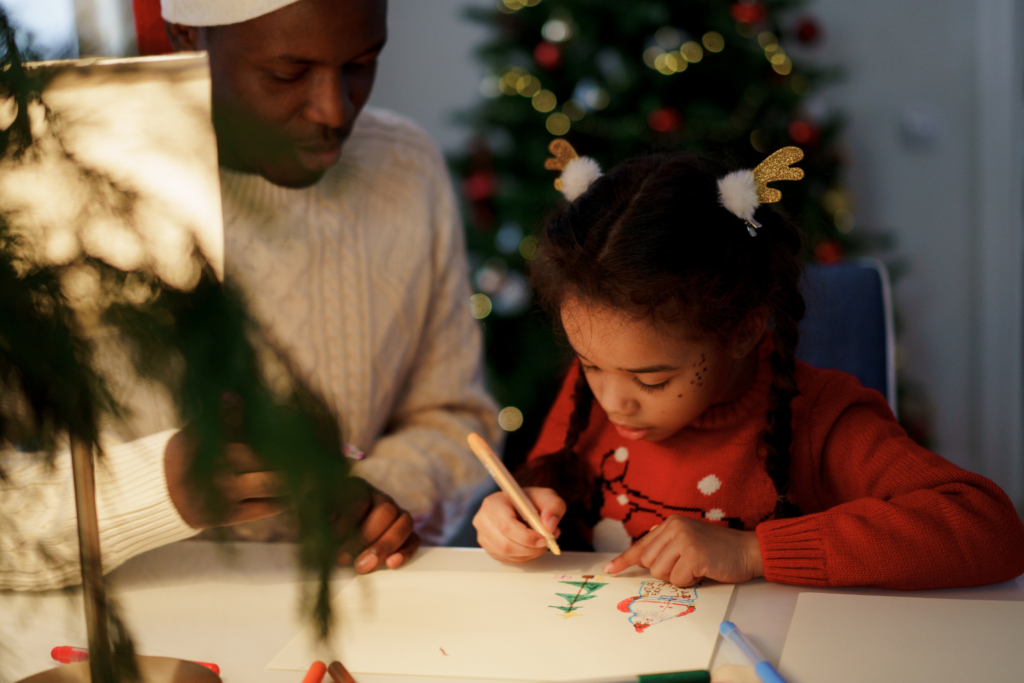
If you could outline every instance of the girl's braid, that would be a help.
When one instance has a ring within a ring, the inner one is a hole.
[[[799,394],[795,379],[795,353],[799,340],[798,322],[803,318],[805,311],[805,302],[798,289],[798,276],[778,278],[784,283],[776,294],[777,301],[773,311],[774,328],[773,332],[774,348],[768,358],[772,372],[772,382],[769,392],[769,409],[767,413],[767,423],[761,438],[765,453],[765,468],[774,485],[778,497],[774,514],[775,519],[800,515],[799,509],[786,499],[790,484],[791,447],[793,434],[791,401]]]

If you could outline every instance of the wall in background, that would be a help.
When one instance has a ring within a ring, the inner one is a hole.
[[[462,9],[471,6],[492,6],[492,0],[389,0],[389,34],[387,46],[381,56],[379,69],[370,104],[403,113],[419,122],[444,149],[456,149],[466,140],[466,131],[453,124],[453,113],[474,104],[479,96],[479,84],[484,74],[473,55],[473,48],[484,40],[486,33],[482,28],[461,18]]]
[[[22,33],[30,34],[34,43],[40,51],[50,54],[70,53],[78,54],[78,47],[75,20],[74,0],[0,0],[0,6],[6,10],[11,21],[20,28]]]

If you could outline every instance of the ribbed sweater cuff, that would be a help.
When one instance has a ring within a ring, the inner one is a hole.
[[[199,531],[185,523],[171,500],[167,485],[164,464],[164,453],[168,442],[177,430],[170,430],[106,449],[105,462],[97,467],[97,501],[104,571],[110,571],[131,557],[151,549],[196,535]]]
[[[756,528],[766,579],[773,582],[800,585],[828,586],[827,567],[824,546],[817,519],[813,515],[791,519],[764,522]]]

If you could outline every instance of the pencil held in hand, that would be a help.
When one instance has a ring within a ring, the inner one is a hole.
[[[504,493],[509,497],[518,512],[531,528],[543,537],[552,553],[559,556],[561,552],[551,532],[546,529],[541,520],[539,513],[521,487],[517,484],[501,461],[483,438],[475,433],[469,433],[467,440],[472,450]]]

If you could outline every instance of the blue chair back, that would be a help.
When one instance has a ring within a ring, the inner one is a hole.
[[[796,354],[798,359],[818,368],[841,370],[857,377],[864,386],[878,390],[887,400],[895,415],[896,409],[895,361],[895,343],[891,295],[887,270],[884,264],[875,259],[863,259],[840,264],[808,266],[801,287],[807,303],[807,313],[800,325],[801,338]]]

